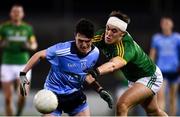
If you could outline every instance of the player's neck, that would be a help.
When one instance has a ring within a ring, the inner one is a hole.
[[[120,38],[119,36],[119,39],[114,43],[116,44],[122,41],[123,37],[122,35]]]
[[[165,29],[163,30],[162,31],[163,35],[168,36],[170,36],[172,33],[172,29]]]
[[[79,57],[85,57],[86,56],[91,52],[92,48],[91,46],[88,51],[86,53],[82,53],[79,49],[78,51],[78,47],[76,52]]]
[[[89,52],[85,53],[80,52],[75,44],[75,43],[76,42],[72,43],[71,50],[71,52],[77,54],[78,57],[81,58],[82,58],[88,55],[88,54],[96,47],[92,45],[88,51]]]
[[[11,20],[12,24],[18,26],[22,24],[22,21],[20,20]]]

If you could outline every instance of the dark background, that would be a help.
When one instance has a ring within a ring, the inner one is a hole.
[[[94,22],[96,26],[96,29],[98,29],[105,26],[109,13],[113,10],[119,10],[127,14],[131,19],[131,23],[129,24],[128,31],[132,36],[137,43],[142,47],[147,54],[149,53],[149,49],[152,35],[156,32],[160,32],[159,25],[159,20],[161,16],[165,15],[172,16],[175,23],[175,31],[180,31],[180,15],[179,0],[24,0],[20,1],[14,0],[0,0],[0,23],[4,22],[4,21],[8,20],[9,16],[9,12],[12,5],[17,3],[23,5],[26,13],[25,21],[29,22],[34,27],[34,31],[36,35],[39,45],[38,51],[44,49],[58,42],[61,42],[72,39],[74,35],[73,33],[75,24],[81,17],[88,18]],[[34,67],[33,71],[32,84],[32,88],[42,88],[45,78],[48,73],[49,65],[45,60]],[[110,79],[108,74],[107,77],[100,81],[107,87],[111,88],[118,85],[117,79]]]

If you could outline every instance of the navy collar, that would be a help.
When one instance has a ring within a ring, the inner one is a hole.
[[[80,58],[83,58],[87,56],[95,47],[95,46],[92,45],[91,50],[91,51],[90,51],[86,54],[81,53],[76,46],[75,42],[72,42],[71,45],[71,49],[70,50],[72,54],[78,54],[76,55]]]

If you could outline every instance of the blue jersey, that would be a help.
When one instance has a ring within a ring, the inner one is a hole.
[[[46,56],[47,60],[51,63],[51,67],[48,75],[44,85],[45,88],[55,92],[58,94],[70,94],[81,89],[85,80],[87,74],[87,70],[93,68],[97,61],[99,57],[99,49],[98,51],[97,47],[93,47],[91,51],[86,55],[79,55],[74,41],[68,41],[70,42],[60,43],[59,43],[46,49]]]
[[[162,72],[167,72],[165,73],[172,72],[177,72],[180,62],[179,60],[180,44],[180,34],[176,33],[171,34],[173,35],[167,36],[166,36],[162,34],[157,34],[153,36],[152,47],[153,48],[155,48],[157,53],[157,57],[156,62],[159,67],[160,68]]]

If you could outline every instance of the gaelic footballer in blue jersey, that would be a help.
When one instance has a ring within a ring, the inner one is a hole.
[[[172,18],[168,16],[165,16],[160,19],[160,24],[161,32],[159,33],[154,34],[152,38],[152,42],[150,52],[150,56],[156,63],[161,70],[164,78],[165,79],[163,85],[163,86],[160,91],[159,90],[157,97],[159,106],[165,110],[166,100],[164,99],[169,99],[169,103],[170,103],[168,110],[170,116],[175,116],[177,112],[177,106],[176,108],[177,100],[177,96],[179,83],[180,79],[179,75],[180,61],[180,34],[176,32],[173,31],[174,23]],[[165,94],[166,90],[168,90],[167,93],[168,91],[170,95]],[[169,96],[168,98],[166,97]]]
[[[96,82],[94,78],[90,77],[87,76],[89,76],[87,72],[89,70],[93,68],[97,62],[99,57],[99,51],[96,47],[92,45],[92,40],[91,40],[94,34],[94,28],[93,24],[89,21],[85,19],[82,19],[77,23],[76,28],[75,37],[75,41],[68,41],[63,43],[59,43],[52,46],[44,50],[38,52],[34,54],[28,62],[26,66],[20,74],[20,76],[22,80],[21,84],[25,84],[27,82],[23,82],[25,78],[25,74],[37,63],[40,59],[45,58],[51,63],[51,68],[48,75],[44,85],[44,88],[52,91],[56,94],[58,98],[59,104],[57,108],[54,112],[50,113],[50,115],[54,115],[56,116],[61,115],[62,111],[72,116],[90,116],[88,105],[86,101],[86,97],[81,90],[84,82],[86,82],[96,90],[104,100],[108,102],[110,108],[112,108],[112,97]]]

